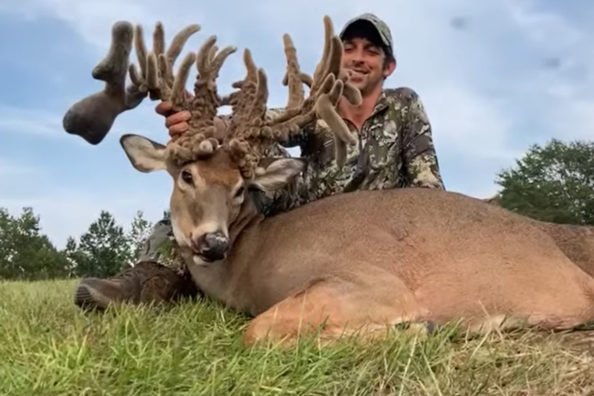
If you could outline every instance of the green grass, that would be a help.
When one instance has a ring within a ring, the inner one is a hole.
[[[85,314],[77,310],[72,301],[75,280],[32,283],[0,282],[0,395],[185,395],[291,395],[387,395],[533,395],[594,394],[594,361],[591,349],[578,343],[585,335],[546,334],[531,332],[497,333],[471,339],[451,326],[424,340],[396,331],[383,341],[367,345],[345,340],[331,347],[320,347],[306,340],[293,349],[285,350],[273,346],[249,348],[242,346],[241,337],[247,318],[209,302],[186,302],[167,308],[122,306],[102,314]]]

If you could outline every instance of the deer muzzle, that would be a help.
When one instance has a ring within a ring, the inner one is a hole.
[[[202,258],[210,262],[224,259],[229,249],[229,239],[221,232],[214,232],[212,233],[207,233],[202,235],[194,241],[193,250]]]

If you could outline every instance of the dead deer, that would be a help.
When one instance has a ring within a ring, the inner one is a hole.
[[[295,50],[289,35],[284,36],[289,97],[286,113],[276,118],[267,117],[267,80],[264,71],[256,67],[248,50],[243,54],[247,72],[244,80],[233,85],[238,90],[222,99],[216,91],[216,76],[233,48],[216,49],[214,38],[208,39],[197,55],[188,54],[175,77],[160,44],[155,51],[143,55],[154,96],[193,111],[189,132],[162,145],[139,135],[126,134],[120,141],[133,166],[141,172],[168,171],[173,181],[170,208],[175,238],[197,286],[207,295],[232,308],[255,316],[244,333],[247,344],[269,339],[290,341],[316,330],[320,337],[332,340],[350,331],[365,336],[399,323],[435,323],[460,322],[472,331],[511,326],[536,326],[548,329],[571,329],[594,319],[594,231],[590,228],[541,223],[460,193],[417,188],[351,192],[325,198],[265,219],[256,208],[252,192],[284,188],[306,165],[300,158],[271,158],[267,153],[277,142],[319,116],[334,128],[338,161],[345,146],[353,141],[334,108],[341,97],[358,100],[340,74],[341,41],[334,35],[330,20],[325,17],[326,37],[324,54],[311,80],[300,72]],[[233,114],[223,134],[217,132],[214,121],[219,105],[231,104]],[[198,71],[192,100],[182,93],[191,66],[197,64]],[[303,83],[310,85],[309,98],[304,96]]]

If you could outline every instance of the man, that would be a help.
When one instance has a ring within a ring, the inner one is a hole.
[[[357,132],[359,143],[348,149],[346,165],[339,169],[333,162],[333,135],[322,121],[305,129],[295,138],[282,144],[286,147],[300,146],[302,156],[308,160],[308,167],[291,188],[270,199],[263,211],[270,216],[331,195],[365,189],[382,189],[407,187],[444,188],[432,139],[431,126],[417,94],[409,88],[384,89],[384,81],[397,69],[391,34],[387,25],[375,15],[367,13],[354,18],[346,23],[340,34],[344,49],[342,66],[348,74],[349,82],[361,91],[363,101],[356,106],[343,99],[339,104],[339,113],[352,130]],[[75,301],[80,306],[104,307],[110,303],[121,301],[147,302],[158,300],[172,300],[179,296],[187,296],[197,293],[182,265],[170,259],[171,255],[161,254],[164,246],[171,246],[173,240],[169,223],[165,220],[158,223],[147,243],[147,248],[140,264],[111,279],[104,280],[95,278],[83,280],[77,291]],[[162,102],[156,108],[156,112],[166,117],[165,123],[171,135],[182,133],[188,128],[189,111],[175,112],[170,103]]]

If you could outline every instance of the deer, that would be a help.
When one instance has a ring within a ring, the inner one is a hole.
[[[355,191],[326,197],[266,218],[258,209],[257,196],[287,187],[308,166],[302,158],[275,156],[273,147],[309,122],[326,121],[334,133],[336,161],[340,161],[347,146],[355,141],[335,110],[339,99],[357,101],[357,96],[340,69],[342,48],[329,17],[324,16],[324,51],[311,77],[301,71],[292,39],[287,33],[283,37],[287,66],[284,82],[289,92],[285,113],[271,117],[267,111],[268,85],[266,72],[257,67],[248,48],[244,50],[245,78],[232,85],[236,90],[224,97],[218,94],[216,81],[222,65],[237,48],[228,46],[219,51],[215,35],[206,40],[197,53],[189,52],[175,74],[171,58],[164,50],[162,33],[156,34],[153,51],[147,51],[141,37],[135,37],[142,72],[130,68],[134,80],[156,99],[166,100],[192,112],[189,131],[162,144],[138,134],[128,133],[120,137],[121,146],[134,169],[144,173],[164,171],[171,175],[172,187],[169,204],[174,237],[193,280],[204,295],[251,317],[242,337],[247,346],[267,341],[290,343],[310,334],[332,343],[347,334],[370,338],[398,325],[459,323],[469,331],[533,327],[554,330],[572,330],[594,319],[594,228],[545,223],[518,214],[476,198],[456,192],[419,188]],[[217,108],[229,104],[232,111],[228,123],[216,122]],[[192,98],[185,94],[185,84],[194,65],[197,69]],[[304,85],[310,88],[306,99]]]

